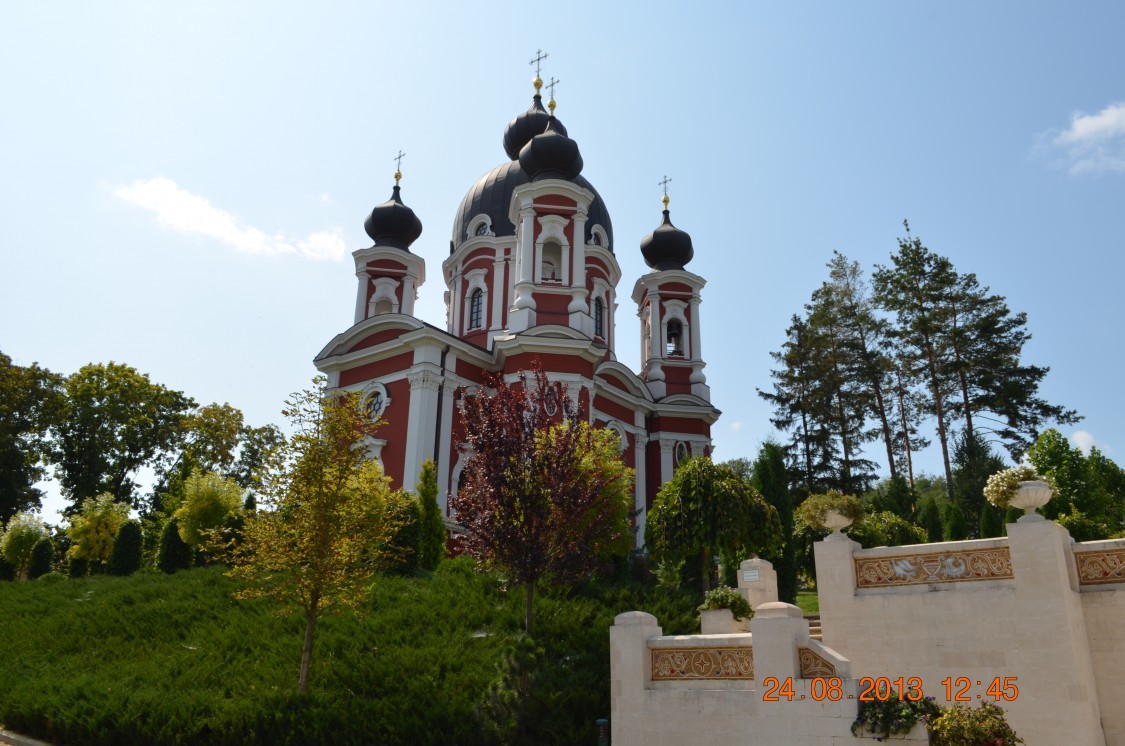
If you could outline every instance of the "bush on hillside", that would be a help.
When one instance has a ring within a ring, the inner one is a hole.
[[[50,538],[45,537],[38,542],[33,548],[28,568],[28,579],[36,579],[51,572],[54,556],[54,546]]]
[[[177,520],[173,518],[167,521],[161,533],[156,562],[156,567],[161,571],[168,574],[191,568],[194,557],[191,547],[181,538]]]
[[[122,576],[131,575],[140,569],[142,562],[143,539],[140,525],[135,521],[126,521],[118,531],[108,565],[108,572],[113,575]]]

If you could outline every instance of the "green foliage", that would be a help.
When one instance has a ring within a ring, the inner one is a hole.
[[[413,575],[419,567],[419,546],[422,532],[421,517],[421,509],[417,499],[407,494],[396,494],[397,499],[388,505],[392,521],[396,526],[390,538],[386,554],[385,571],[401,575]]]
[[[1040,473],[1049,479],[1055,488],[1055,497],[1039,511],[1047,518],[1054,519],[1069,513],[1079,512],[1099,523],[1103,523],[1113,531],[1125,530],[1125,472],[1096,448],[1091,448],[1088,455],[1070,444],[1056,429],[1045,430],[1028,451],[1028,458]]]
[[[86,578],[89,574],[89,562],[83,558],[72,558],[70,559],[68,571],[71,578],[76,579]]]
[[[0,613],[5,633],[0,636],[0,723],[25,735],[58,743],[243,746],[284,746],[313,743],[437,746],[489,743],[474,715],[523,626],[523,594],[496,574],[478,571],[466,557],[444,561],[435,573],[422,577],[381,579],[362,601],[363,614],[348,612],[325,617],[317,634],[316,690],[298,698],[289,684],[304,620],[278,615],[269,600],[230,603],[235,584],[216,568],[200,568],[170,576],[142,572],[127,578],[100,576],[81,582],[0,584]],[[593,720],[610,712],[608,628],[617,614],[639,608],[657,616],[668,635],[698,631],[697,598],[630,583],[588,581],[559,592],[547,590],[536,598],[543,653],[535,665],[533,695],[524,701],[527,743],[555,746],[596,743]]]
[[[243,501],[243,489],[233,480],[212,472],[191,475],[184,485],[184,501],[174,513],[180,535],[186,544],[194,549],[201,549],[211,540],[213,531],[222,527],[228,522],[231,516],[241,510]]]
[[[437,470],[436,464],[428,458],[423,464],[417,489],[421,512],[421,532],[418,549],[418,564],[423,570],[434,571],[445,555],[446,550],[447,534],[440,507],[437,500],[438,491]]]
[[[875,490],[864,495],[863,499],[873,510],[891,512],[908,521],[913,519],[915,514],[914,496],[911,492],[906,479],[901,476],[896,476],[884,480],[876,486]]]
[[[981,506],[980,530],[980,538],[991,538],[1003,536],[1005,532],[1003,511],[990,504],[985,504]]]
[[[497,668],[498,676],[489,686],[479,709],[478,714],[483,730],[500,744],[515,746],[530,743],[532,724],[530,720],[532,699],[537,695],[536,678],[545,651],[529,635],[517,635],[511,649],[505,653]]]
[[[1101,540],[1110,538],[1112,532],[1107,525],[1074,509],[1072,513],[1057,517],[1057,522],[1067,529],[1073,539],[1080,542]]]
[[[17,576],[16,568],[3,557],[1,552],[0,554],[0,581],[12,581],[16,580]]]
[[[703,603],[698,607],[699,611],[723,609],[730,609],[735,620],[750,619],[753,613],[748,601],[743,595],[733,588],[724,585],[720,585],[709,591],[704,597]]]
[[[898,693],[882,689],[873,700],[865,700],[860,702],[857,716],[851,727],[852,735],[859,736],[873,734],[881,740],[892,735],[908,733],[919,721],[928,725],[943,712],[944,708],[937,704],[933,697],[925,697],[917,700],[901,699]]]
[[[940,509],[936,500],[932,495],[927,497],[922,501],[919,521],[926,534],[926,540],[933,543],[940,542],[944,540],[944,528]]]
[[[288,609],[299,608],[304,612],[305,628],[297,692],[307,694],[312,658],[315,626],[321,612],[332,607],[357,607],[377,570],[382,568],[393,551],[393,539],[402,522],[405,502],[415,505],[413,498],[392,490],[378,463],[355,445],[375,431],[360,395],[341,391],[325,392],[323,378],[318,378],[313,389],[295,394],[286,402],[285,414],[293,424],[294,434],[274,452],[269,468],[262,477],[261,508],[245,520],[240,541],[229,546],[230,575],[242,584],[239,599],[269,597]]]
[[[963,512],[958,504],[951,502],[946,504],[943,513],[943,535],[945,541],[958,541],[968,539],[968,530]]]
[[[811,495],[804,500],[798,508],[798,512],[803,518],[806,524],[823,528],[829,511],[834,511],[856,523],[864,519],[865,510],[861,501],[853,495],[845,495],[833,489],[825,493]]]
[[[928,540],[925,530],[889,511],[868,513],[860,522],[848,529],[848,535],[865,548],[880,546],[900,546],[924,543]]]
[[[156,568],[162,572],[168,574],[191,568],[194,557],[191,547],[185,543],[181,537],[177,520],[173,518],[166,522],[160,534],[159,544],[156,559]]]
[[[40,464],[49,451],[47,437],[49,430],[59,423],[64,400],[61,387],[62,378],[34,363],[26,367],[15,365],[10,357],[0,352],[0,525],[6,524],[17,513],[39,509],[43,492],[34,485],[45,477],[45,471]]]
[[[184,435],[184,419],[194,402],[183,394],[152,382],[149,377],[128,366],[111,362],[85,366],[65,380],[66,402],[52,455],[57,467],[56,474],[64,492],[73,503],[66,512],[73,515],[83,501],[93,496],[108,493],[116,500],[137,507],[134,476],[145,465],[158,465],[179,443]]]
[[[794,604],[798,590],[798,573],[796,549],[794,542],[794,509],[789,485],[790,477],[785,465],[784,447],[777,443],[768,440],[761,447],[757,458],[751,467],[743,467],[735,462],[728,462],[744,480],[747,469],[752,476],[751,483],[767,502],[774,507],[778,514],[781,526],[781,548],[767,555],[777,571],[779,600]]]
[[[953,461],[953,483],[952,487],[953,499],[961,508],[967,524],[971,529],[970,534],[974,536],[984,516],[989,512],[985,510],[984,491],[990,476],[1004,469],[1004,461],[993,452],[982,434],[978,431],[972,432],[964,431],[955,438]]]
[[[777,510],[760,496],[751,484],[739,478],[730,467],[712,462],[708,457],[691,458],[676,470],[672,479],[661,487],[646,520],[646,543],[652,556],[659,561],[699,560],[702,571],[703,594],[710,589],[711,557],[717,553],[726,566],[737,566],[742,558],[753,552],[772,552],[780,546],[782,529]]]
[[[51,572],[54,559],[54,547],[53,543],[49,537],[44,537],[35,545],[32,551],[28,567],[28,579],[33,580],[41,577]]]
[[[127,504],[115,500],[111,493],[103,493],[97,497],[83,500],[80,513],[71,517],[71,525],[66,531],[72,543],[69,553],[72,558],[82,559],[100,565],[108,561],[112,552],[114,541],[121,526],[128,520],[129,508]]]
[[[1024,743],[1007,722],[1004,710],[996,705],[982,701],[976,709],[968,706],[958,705],[945,711],[931,722],[929,726],[933,746],[979,746],[983,744],[990,746],[1013,746]]]
[[[122,524],[116,536],[107,568],[110,575],[125,576],[130,575],[139,570],[142,564],[142,534],[140,524],[131,520]]]
[[[0,552],[4,557],[16,570],[17,576],[22,579],[26,578],[34,548],[40,541],[48,536],[47,529],[38,516],[25,513],[21,513],[12,517],[0,537]]]

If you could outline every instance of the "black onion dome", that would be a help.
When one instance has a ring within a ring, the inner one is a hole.
[[[411,208],[404,205],[400,196],[400,188],[396,183],[391,197],[388,201],[375,207],[364,223],[365,231],[374,241],[376,246],[387,246],[409,251],[409,247],[422,233],[422,223]]]
[[[511,161],[517,160],[522,149],[531,139],[545,131],[549,121],[550,115],[543,106],[541,97],[538,93],[534,96],[532,105],[529,109],[512,120],[506,127],[503,138],[504,149]],[[556,120],[558,128],[563,136],[567,134],[565,127]]]
[[[692,241],[689,234],[677,228],[671,223],[669,211],[664,209],[662,224],[641,241],[641,251],[647,265],[656,270],[682,270],[693,257]]]
[[[535,136],[519,152],[519,162],[522,169],[527,172],[532,181],[551,178],[572,181],[582,171],[583,163],[577,143],[559,130],[556,119],[551,115],[544,133]]]
[[[467,235],[470,222],[476,215],[485,214],[490,217],[492,234],[499,237],[515,236],[515,227],[509,218],[509,211],[514,191],[517,187],[530,182],[530,178],[517,160],[511,160],[498,166],[480,178],[465,195],[455,217],[452,234],[451,250],[471,236]],[[593,193],[594,197],[588,209],[585,240],[588,244],[593,240],[592,228],[598,224],[604,229],[611,250],[613,246],[613,232],[610,216],[604,202],[592,184],[581,174],[571,180],[577,185]]]

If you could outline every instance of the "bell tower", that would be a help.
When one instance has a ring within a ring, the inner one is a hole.
[[[402,203],[400,192],[401,169],[397,166],[394,176],[395,182],[391,198],[386,202],[375,207],[364,223],[365,230],[374,242],[372,246],[353,252],[358,287],[354,323],[358,323],[373,316],[390,313],[413,315],[418,288],[425,282],[425,260],[409,252],[409,247],[422,233],[422,223],[411,209]],[[396,160],[400,165],[403,155],[400,150]]]
[[[684,269],[694,253],[690,235],[674,226],[670,219],[667,177],[662,183],[665,188],[662,224],[642,240],[641,248],[646,264],[653,269],[637,281],[633,291],[633,299],[637,304],[642,327],[641,377],[655,400],[678,394],[689,394],[710,403],[710,394],[703,371],[705,365],[702,356],[700,312],[701,292],[706,283],[703,278]]]

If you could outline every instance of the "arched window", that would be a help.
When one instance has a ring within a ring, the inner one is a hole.
[[[682,342],[683,330],[681,322],[677,319],[673,319],[667,322],[666,356],[683,356]]]
[[[562,281],[562,249],[561,245],[553,241],[544,244],[542,248],[542,271],[541,282],[555,283]]]
[[[594,336],[604,338],[604,306],[601,299],[597,298],[594,302]]]
[[[478,288],[473,291],[470,301],[469,329],[475,329],[481,328],[482,324],[483,308],[483,294],[482,289]]]

